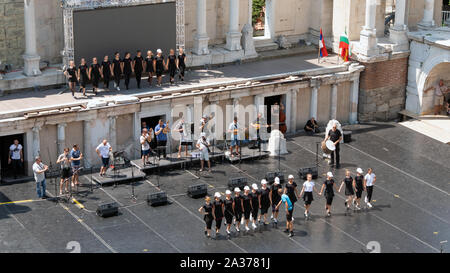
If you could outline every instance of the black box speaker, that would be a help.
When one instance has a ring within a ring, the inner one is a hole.
[[[228,182],[228,185],[229,189],[234,190],[234,188],[238,187],[239,188],[242,190],[247,184],[247,178],[245,177],[238,177],[236,178],[230,178]]]
[[[266,180],[270,185],[274,183],[274,181],[275,177],[279,177],[280,181],[280,183],[284,183],[285,181],[284,174],[281,172],[276,171],[274,172],[267,172],[265,178]]]
[[[300,168],[298,173],[299,177],[306,180],[307,178],[307,174],[312,174],[312,178],[315,179],[318,177],[318,168],[314,166],[315,167],[312,167]]]
[[[148,206],[149,205],[154,206],[158,206],[167,204],[168,203],[167,194],[164,192],[159,192],[155,193],[152,193],[148,194],[147,199]]]
[[[97,215],[103,217],[108,217],[116,215],[118,215],[118,210],[119,206],[118,203],[114,202],[110,203],[107,203],[99,204],[96,211]]]
[[[352,139],[351,138],[352,131],[343,131],[343,135],[344,143],[347,143],[351,142]]]
[[[198,184],[196,185],[188,186],[188,188],[187,193],[189,197],[194,198],[198,198],[203,197],[207,195],[207,188],[206,184]]]

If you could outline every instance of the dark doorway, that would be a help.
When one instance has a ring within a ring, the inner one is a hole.
[[[265,97],[264,100],[264,104],[266,107],[266,116],[267,124],[270,125],[272,124],[271,106],[276,104],[280,105],[282,97],[281,95],[277,95],[275,96]],[[268,133],[272,132],[271,131],[271,127],[268,127]],[[276,124],[276,121],[272,121],[275,122]]]
[[[0,162],[1,160],[0,167],[1,165],[0,174],[0,181],[5,181],[5,179],[9,180],[15,176],[13,170],[12,165],[8,164],[8,161],[10,152],[9,148],[13,143],[16,138],[22,146],[23,150],[24,163],[21,164],[18,169],[18,178],[23,178],[25,171],[24,173],[25,168],[24,164],[26,161],[25,153],[26,154],[24,142],[24,134],[17,134],[15,135],[4,136],[0,137]]]
[[[142,128],[142,123],[145,122],[148,128],[152,128],[154,131],[154,129],[157,125],[160,119],[162,119],[165,124],[166,122],[165,115],[160,115],[162,116],[155,116],[143,118],[141,118],[141,130]]]

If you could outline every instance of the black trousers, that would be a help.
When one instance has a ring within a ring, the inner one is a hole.
[[[179,76],[184,78],[185,72],[185,67],[186,69],[185,65],[179,65],[179,71],[180,75]]]
[[[367,193],[367,198],[369,203],[371,202],[373,190],[373,186],[368,186],[366,187]]]
[[[142,72],[138,71],[135,71],[135,75],[137,84],[137,87],[140,88],[141,84]]]
[[[100,79],[100,77],[98,76],[93,76],[92,79],[92,83],[94,88],[98,88],[99,83]]]
[[[19,160],[12,159],[11,162],[11,166],[12,164],[14,178],[17,178],[17,176],[19,173],[21,169],[21,162],[20,158]]]
[[[340,144],[336,145],[336,149],[331,154],[331,163],[334,164],[335,160],[336,157],[336,164],[339,165],[340,163],[340,145],[338,145]]]
[[[166,146],[167,142],[167,140],[159,140],[161,141],[157,141],[157,146]],[[161,153],[161,149],[158,149],[158,158],[160,158]],[[166,156],[166,149],[163,149],[163,152],[165,158]]]
[[[118,88],[120,85],[121,74],[116,72],[114,74],[114,79],[117,86]]]
[[[125,75],[124,73],[125,82],[125,86],[127,90],[129,87],[130,80],[131,74],[130,72],[130,74],[126,73]]]
[[[104,87],[108,89],[109,89],[109,83],[110,79],[109,75],[107,76],[105,75],[103,79]]]

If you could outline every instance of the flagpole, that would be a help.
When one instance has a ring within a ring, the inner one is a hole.
[[[320,62],[320,54],[321,46],[320,48],[321,39],[320,34],[319,32],[319,36],[318,51],[318,65]],[[321,28],[320,26],[320,30],[321,32]]]

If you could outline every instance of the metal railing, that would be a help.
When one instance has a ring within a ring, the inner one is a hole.
[[[450,26],[450,11],[442,11],[442,25]]]

